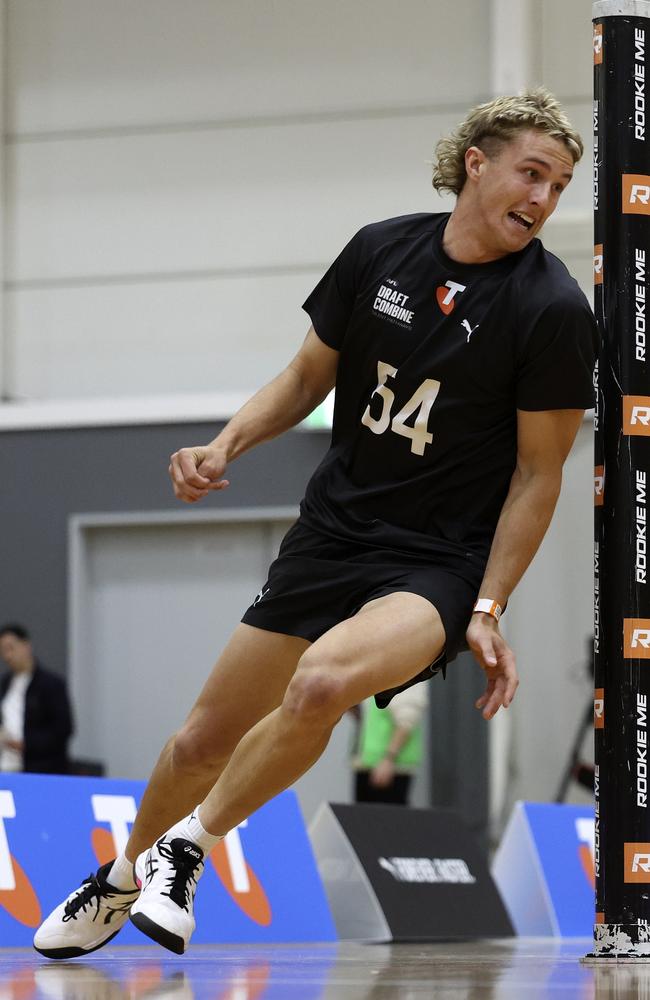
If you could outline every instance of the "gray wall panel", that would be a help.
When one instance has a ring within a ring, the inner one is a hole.
[[[148,511],[189,509],[174,498],[167,474],[169,454],[180,447],[210,440],[218,429],[212,424],[10,432],[0,433],[0,522],[2,526],[0,550],[0,620],[19,619],[32,630],[37,651],[53,669],[65,673],[67,658],[67,532],[69,515],[92,512]],[[230,470],[231,486],[224,492],[207,498],[197,511],[211,504],[230,508],[298,504],[308,477],[320,460],[329,442],[325,433],[292,432],[240,458]]]

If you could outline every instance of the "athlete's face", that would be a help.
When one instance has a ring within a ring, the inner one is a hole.
[[[573,173],[574,161],[568,147],[561,141],[534,130],[527,130],[502,145],[495,156],[489,157],[476,146],[469,150],[466,159],[468,178],[475,216],[489,249],[498,256],[522,250],[539,232],[556,207],[562,193],[570,181]]]

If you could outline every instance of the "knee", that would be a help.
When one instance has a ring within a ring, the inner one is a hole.
[[[341,670],[337,669],[337,665],[310,648],[301,659],[296,672],[287,690],[283,704],[283,709],[295,723],[307,725],[334,724],[349,706],[347,702],[346,689]]]
[[[219,738],[219,734],[213,730],[209,732],[200,726],[188,721],[173,737],[171,743],[172,764],[175,769],[184,773],[195,774],[211,773],[226,761],[232,753],[233,747],[226,745],[227,741]]]

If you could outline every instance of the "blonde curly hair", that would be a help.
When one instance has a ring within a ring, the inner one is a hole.
[[[459,195],[467,178],[465,167],[465,153],[472,146],[478,146],[490,157],[497,156],[503,144],[514,138],[520,130],[535,129],[563,142],[570,152],[575,164],[579,161],[584,151],[583,141],[566,116],[556,98],[545,88],[539,87],[516,96],[500,97],[472,109],[468,115],[450,135],[442,138],[436,143],[432,181],[433,187],[440,192],[446,190]]]

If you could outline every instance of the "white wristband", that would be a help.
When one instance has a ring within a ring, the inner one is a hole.
[[[489,599],[483,598],[477,600],[473,608],[473,612],[482,612],[490,615],[498,622],[502,614],[502,609],[498,602]]]

